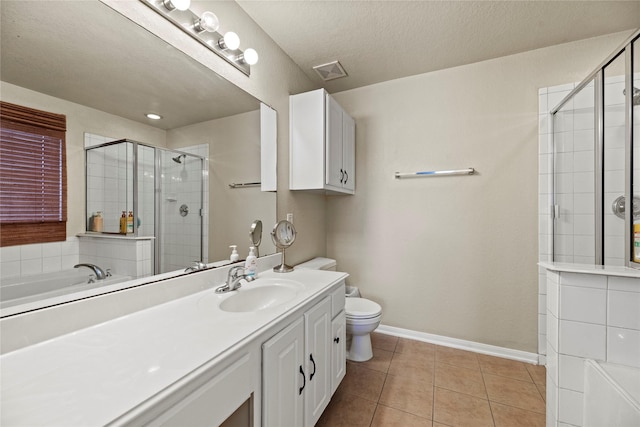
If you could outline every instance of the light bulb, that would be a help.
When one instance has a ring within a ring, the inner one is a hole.
[[[244,53],[238,56],[238,60],[247,64],[252,65],[256,64],[257,63],[259,58],[258,54],[254,49],[250,48],[249,48],[244,51]]]
[[[219,41],[219,45],[222,49],[226,49],[235,50],[239,48],[240,44],[240,40],[237,34],[233,32],[227,32]]]
[[[190,0],[163,0],[163,3],[166,8],[170,10],[170,11],[175,9],[183,11],[189,9],[190,4]]]
[[[146,117],[153,120],[159,120],[163,117],[159,115],[154,113],[148,113],[147,112]]]
[[[207,11],[202,14],[202,16],[195,22],[194,26],[197,31],[201,31],[214,32],[219,28],[219,19],[213,12]]]

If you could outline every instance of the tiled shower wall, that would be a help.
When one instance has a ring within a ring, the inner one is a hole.
[[[202,242],[209,228],[201,227],[208,223],[208,216],[204,215],[205,208],[208,204],[208,197],[204,200],[203,195],[208,196],[208,188],[203,188],[202,183],[209,180],[203,178],[200,159],[188,156],[179,164],[171,160],[168,153],[162,153],[168,157],[163,159],[162,190],[159,194],[163,220],[160,229],[160,235],[162,244],[161,257],[164,272],[184,268],[201,259],[201,250],[203,261],[207,261],[208,257],[204,250],[208,245],[207,241]],[[185,148],[180,150],[207,157],[208,153],[208,145]],[[189,210],[186,216],[180,216],[180,207],[184,205],[188,206]],[[202,206],[203,212],[199,212]]]
[[[593,264],[595,259],[595,243],[594,148],[595,144],[593,83],[588,85],[563,107],[554,124],[556,159],[555,159],[557,203],[560,207],[559,218],[556,222],[556,234],[554,243],[552,211],[554,178],[554,143],[551,132],[551,117],[549,113],[578,83],[539,89],[539,261],[554,261],[553,250],[556,262]],[[614,215],[611,206],[616,197],[624,194],[624,76],[609,76],[605,75],[604,101],[605,105],[604,184],[604,249],[605,265],[625,266],[624,253],[624,221]],[[539,354],[546,355],[546,270],[540,267],[539,271],[538,342]],[[635,114],[635,132],[640,131],[640,114]],[[640,170],[633,175],[640,178]]]

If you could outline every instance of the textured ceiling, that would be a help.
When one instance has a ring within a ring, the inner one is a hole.
[[[640,27],[640,1],[349,1],[300,0],[296,1],[268,0],[238,0],[239,4],[300,67],[314,82],[323,83],[311,67],[337,60],[341,62],[349,76],[324,83],[328,91],[336,92],[393,79],[461,65],[567,42],[633,29]]]

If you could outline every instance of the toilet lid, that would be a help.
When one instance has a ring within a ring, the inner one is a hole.
[[[347,317],[356,318],[362,318],[373,317],[377,316],[381,314],[382,309],[380,305],[370,300],[364,298],[350,297],[345,299],[345,312]]]

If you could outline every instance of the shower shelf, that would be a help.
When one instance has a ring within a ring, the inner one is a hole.
[[[450,170],[430,171],[424,171],[409,173],[405,173],[395,172],[395,178],[398,179],[402,178],[419,177],[441,176],[446,175],[472,175],[476,172],[474,168],[469,168],[465,169]]]

